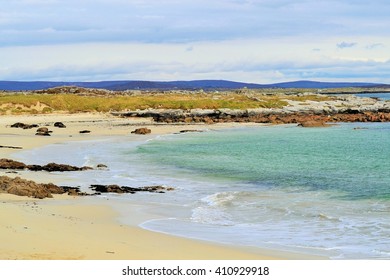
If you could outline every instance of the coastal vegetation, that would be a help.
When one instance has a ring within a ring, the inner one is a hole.
[[[301,101],[324,101],[333,98],[324,95],[308,94],[295,95],[275,94],[263,94],[251,91],[239,91],[210,93],[200,92],[195,93],[191,92],[163,92],[119,94],[114,94],[98,92],[79,91],[75,93],[65,93],[62,91],[59,90],[48,93],[13,93],[15,94],[3,93],[0,97],[0,114],[16,114],[31,113],[36,114],[40,113],[65,112],[69,113],[88,112],[106,112],[132,110],[157,109],[180,109],[184,110],[193,109],[217,109],[221,108],[234,109],[275,108],[282,108],[288,104],[287,100]]]

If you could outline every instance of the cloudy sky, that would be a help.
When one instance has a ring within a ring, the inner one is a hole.
[[[310,0],[113,0],[0,0],[0,80],[98,81],[103,80],[160,80],[224,79],[247,82],[266,83],[299,80],[336,81],[358,81],[390,83],[390,0],[346,0],[332,1]]]

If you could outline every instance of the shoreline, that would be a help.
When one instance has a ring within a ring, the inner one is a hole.
[[[137,226],[122,225],[118,220],[119,214],[108,201],[91,197],[73,197],[61,195],[54,198],[41,200],[4,194],[0,194],[0,201],[2,205],[0,238],[7,241],[0,252],[0,259],[317,259],[322,257],[256,248],[249,248],[179,237],[147,230]],[[97,140],[107,137],[119,137],[128,136],[133,128],[141,126],[148,126],[152,128],[152,135],[158,135],[178,132],[181,128],[190,129],[203,129],[211,127],[207,125],[160,125],[154,126],[150,119],[122,119],[100,114],[87,114],[65,115],[58,114],[42,116],[5,116],[0,122],[1,145],[21,146],[25,149],[31,149],[47,145],[72,141]],[[65,129],[53,128],[53,135],[49,137],[36,136],[31,130],[16,129],[8,127],[15,121],[23,121],[49,124],[55,121],[62,121],[69,126]],[[23,178],[36,180],[40,182],[47,180],[41,173],[24,172]],[[9,157],[21,150],[1,149],[1,158]],[[242,124],[212,125],[213,129],[227,127],[242,126]],[[77,132],[87,127],[92,132],[88,135],[82,135]],[[16,235],[18,242],[14,242]]]

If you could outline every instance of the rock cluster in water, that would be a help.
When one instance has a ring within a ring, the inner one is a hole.
[[[89,193],[81,192],[78,187],[60,186],[51,183],[45,184],[39,183],[29,180],[23,179],[19,177],[13,178],[6,176],[0,176],[0,193],[7,193],[22,196],[26,196],[40,199],[47,198],[52,198],[54,194],[66,194],[74,196],[85,196],[98,195],[102,193],[112,193],[123,194],[127,193],[132,194],[139,192],[166,193],[164,192],[175,190],[171,187],[159,186],[134,187],[113,185],[91,185],[91,189],[95,191],[94,193]]]
[[[158,186],[132,187],[128,186],[108,185],[91,185],[89,188],[95,192],[91,193],[81,192],[78,187],[60,186],[51,183],[45,184],[39,183],[29,180],[23,179],[19,177],[13,178],[6,176],[0,176],[0,192],[12,194],[20,196],[27,196],[41,199],[44,198],[51,198],[53,194],[66,194],[76,196],[97,195],[104,193],[116,193],[121,194],[128,193],[133,194],[139,192],[144,192],[163,193],[167,191],[172,191],[173,187]],[[46,171],[50,172],[57,171],[61,172],[72,171],[82,171],[91,170],[91,167],[78,167],[64,164],[50,163],[42,166],[40,165],[26,165],[25,163],[9,159],[4,159],[0,159],[0,169],[11,170],[15,173],[15,170]],[[105,169],[108,167],[103,164],[99,164],[96,169]]]
[[[45,165],[27,165],[24,163],[10,159],[8,159],[2,158],[4,159],[0,159],[0,169],[26,170],[35,171],[45,171],[52,172],[59,171],[57,172],[74,171],[83,171],[92,169],[91,167],[87,167],[87,166],[80,167],[64,164],[53,163],[49,163]]]

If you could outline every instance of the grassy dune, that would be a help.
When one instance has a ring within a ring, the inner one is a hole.
[[[184,94],[167,93],[163,94],[146,94],[130,96],[117,95],[97,96],[85,96],[73,94],[6,94],[0,95],[0,114],[44,113],[59,112],[77,113],[78,112],[104,112],[143,109],[153,108],[154,109],[214,109],[223,108],[236,109],[259,108],[281,108],[289,103],[285,99],[304,101],[307,100],[314,100],[318,101],[327,97],[319,97],[315,95],[302,96],[266,95],[247,95],[235,93],[211,94]]]

